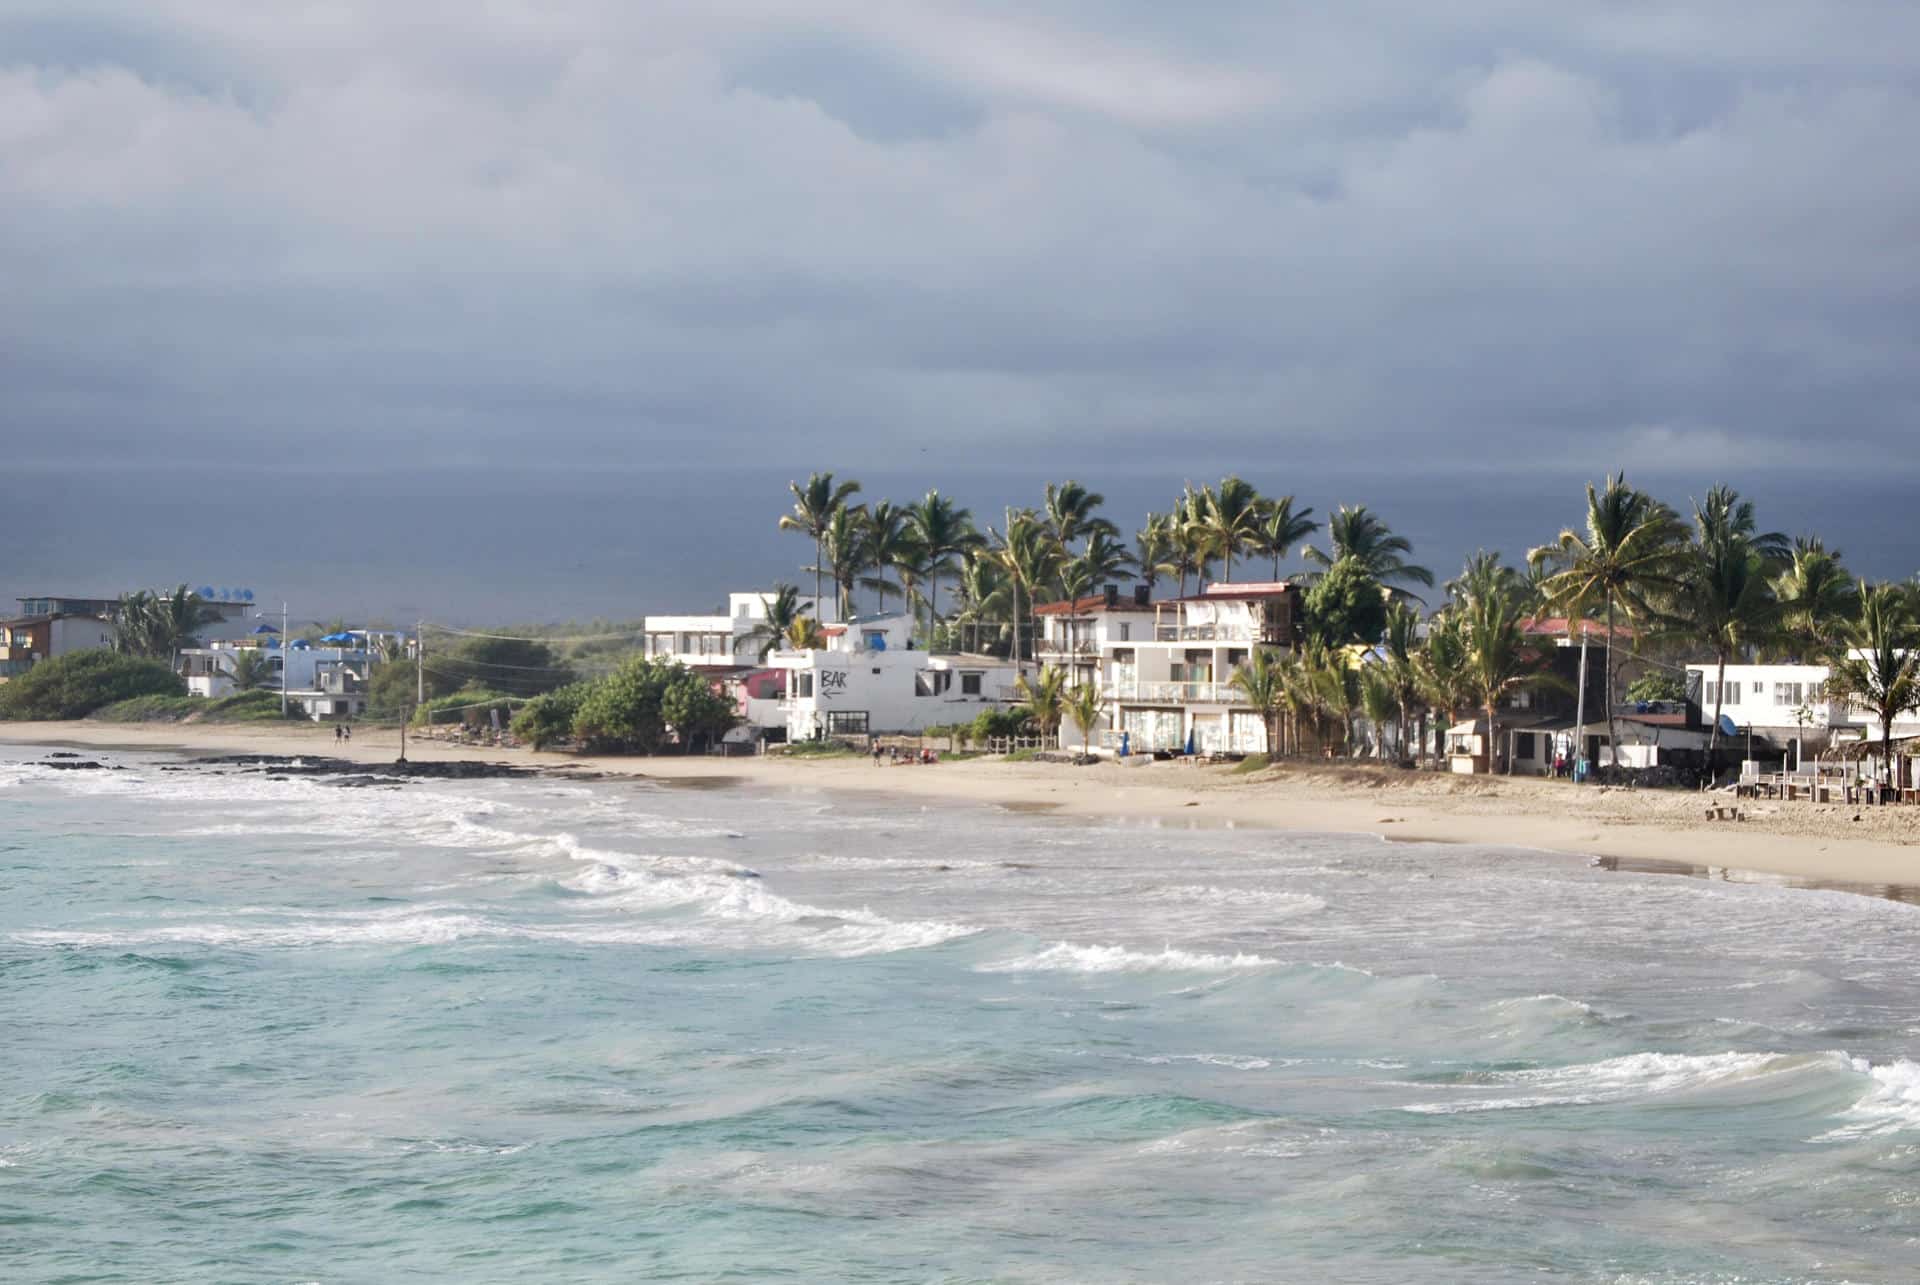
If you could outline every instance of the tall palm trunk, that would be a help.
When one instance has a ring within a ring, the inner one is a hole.
[[[1708,768],[1710,776],[1714,771],[1715,757],[1719,740],[1721,715],[1725,689],[1726,654],[1723,650],[1717,653],[1717,671],[1715,704],[1708,749]]]
[[[822,568],[823,544],[817,526],[815,531],[816,545],[815,573],[816,581],[815,609],[818,610],[818,605],[822,598],[822,589],[823,585]]]
[[[938,622],[937,604],[938,590],[938,575],[929,576],[929,599],[926,650],[930,653],[935,650],[935,634]]]
[[[1496,715],[1496,702],[1490,697],[1485,700],[1484,707],[1487,723],[1487,742],[1488,774],[1493,775],[1495,771],[1497,738]],[[1509,761],[1508,768],[1510,773],[1511,765]]]
[[[1603,700],[1608,728],[1608,750],[1615,768],[1619,768],[1617,732],[1613,696],[1613,678],[1612,649],[1614,638],[1615,603],[1613,591],[1610,587],[1607,594],[1607,643],[1605,655]],[[1594,768],[1599,766],[1596,761]]]

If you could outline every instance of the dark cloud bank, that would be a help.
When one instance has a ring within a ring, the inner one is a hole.
[[[1572,516],[1578,481],[1621,465],[1685,495],[1725,478],[1765,497],[1779,526],[1819,526],[1883,574],[1912,570],[1892,519],[1920,468],[1920,166],[1920,9],[1908,3],[1434,4],[855,3],[354,3],[302,8],[177,0],[18,0],[0,12],[0,497],[16,508],[113,493],[84,523],[15,543],[0,583],[160,575],[159,562],[229,558],[233,575],[398,608],[435,594],[545,613],[607,609],[791,568],[791,550],[767,533],[784,476],[819,466],[960,491],[984,509],[1071,471],[1130,503],[1230,469],[1319,504],[1366,497],[1423,536],[1436,563],[1487,539],[1518,547]],[[335,527],[324,573],[286,552],[293,523]],[[173,526],[198,544],[150,552]]]

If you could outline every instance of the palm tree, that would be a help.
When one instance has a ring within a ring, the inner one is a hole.
[[[1232,674],[1231,684],[1259,713],[1263,721],[1269,756],[1276,758],[1280,755],[1282,742],[1280,731],[1281,716],[1288,704],[1287,676],[1284,665],[1272,651],[1256,648]]]
[[[1105,496],[1092,492],[1073,479],[1060,484],[1046,484],[1043,511],[1044,521],[1063,562],[1072,555],[1072,545],[1099,532],[1117,541],[1120,531],[1110,520],[1093,515],[1105,503]]]
[[[825,562],[822,546],[827,528],[835,512],[844,508],[847,499],[860,491],[860,482],[849,481],[835,485],[833,473],[814,473],[804,486],[797,482],[790,482],[790,490],[795,497],[794,512],[783,516],[778,521],[779,529],[800,531],[812,538],[816,545],[815,565],[811,568],[816,576],[816,603],[821,597],[823,569]]]
[[[235,690],[243,692],[252,690],[263,685],[271,675],[271,669],[264,657],[257,649],[247,648],[234,652],[231,676]]]
[[[789,622],[784,640],[789,650],[800,651],[820,650],[825,648],[826,642],[820,623],[812,617],[800,616]]]
[[[1091,731],[1099,724],[1105,701],[1096,682],[1087,682],[1074,687],[1065,699],[1065,712],[1082,734],[1084,752],[1091,754]]]
[[[1388,605],[1379,669],[1391,688],[1398,713],[1398,739],[1404,761],[1412,707],[1420,700],[1422,687],[1417,661],[1421,647],[1418,615],[1409,605],[1396,602]]]
[[[1586,530],[1564,529],[1555,543],[1531,551],[1528,560],[1555,568],[1542,583],[1543,592],[1570,618],[1588,615],[1596,602],[1604,601],[1606,633],[1605,694],[1610,747],[1617,745],[1612,656],[1616,610],[1623,607],[1631,618],[1644,619],[1652,616],[1654,599],[1676,587],[1685,545],[1685,530],[1676,514],[1667,506],[1625,483],[1624,474],[1609,475],[1603,490],[1588,484]]]
[[[1056,735],[1066,708],[1068,685],[1068,678],[1065,672],[1053,666],[1046,666],[1031,680],[1023,674],[1016,680],[1016,691],[1023,701],[1021,708],[1026,715],[1047,737]]]
[[[1672,610],[1663,617],[1671,633],[1711,648],[1717,664],[1715,704],[1709,731],[1708,760],[1711,764],[1718,747],[1726,664],[1732,656],[1745,654],[1776,637],[1781,613],[1770,577],[1770,563],[1758,541],[1770,543],[1778,537],[1752,535],[1752,504],[1742,504],[1730,489],[1716,486],[1705,503],[1695,505],[1695,539],[1682,560],[1672,596]]]
[[[1319,529],[1320,524],[1311,517],[1314,511],[1311,507],[1295,508],[1295,498],[1290,495],[1267,501],[1264,505],[1254,539],[1254,548],[1273,558],[1273,579],[1279,581],[1281,563],[1298,543]]]
[[[1398,710],[1397,693],[1390,675],[1383,664],[1377,662],[1363,666],[1360,670],[1361,709],[1376,731],[1375,757],[1385,761],[1387,744],[1386,729],[1390,723],[1400,723],[1402,733],[1404,720],[1396,718]]]
[[[1016,511],[1010,515],[1007,531],[1000,538],[996,553],[1011,581],[1014,634],[1014,657],[1017,664],[1021,655],[1019,614],[1023,597],[1029,613],[1030,641],[1038,641],[1037,617],[1031,617],[1032,609],[1038,605],[1038,594],[1042,587],[1054,583],[1059,563],[1057,545],[1047,527],[1030,511]]]
[[[1461,709],[1470,709],[1474,703],[1463,609],[1456,606],[1444,610],[1431,621],[1425,647],[1417,654],[1416,668],[1422,693],[1426,701],[1449,722]],[[1444,737],[1436,741],[1436,764]]]
[[[866,565],[877,574],[860,577],[859,586],[874,591],[878,605],[883,609],[888,595],[905,593],[904,581],[899,587],[886,579],[886,571],[899,569],[903,559],[912,560],[916,542],[908,522],[908,509],[880,499],[867,512],[864,527],[865,544],[864,557]]]
[[[1505,588],[1496,588],[1448,610],[1460,613],[1465,678],[1486,720],[1488,773],[1493,773],[1498,755],[1498,704],[1501,699],[1517,689],[1550,681],[1541,652],[1527,637],[1524,626],[1526,612]]]
[[[221,618],[219,612],[181,583],[173,591],[164,593],[140,591],[123,596],[113,614],[114,649],[123,653],[158,659],[170,659],[179,649],[198,646],[197,632],[202,626],[216,622]]]
[[[793,627],[814,604],[809,601],[802,600],[797,587],[779,582],[771,596],[761,595],[765,610],[762,619],[749,631],[736,640],[735,651],[758,643],[756,659],[763,663],[769,654],[787,640]]]
[[[1326,734],[1328,720],[1343,727],[1342,741],[1344,746],[1352,712],[1359,699],[1358,682],[1346,650],[1315,642],[1307,645],[1286,668],[1289,698],[1295,709],[1305,711],[1312,720],[1316,741],[1324,750],[1332,745]]]
[[[980,548],[969,551],[961,564],[957,592],[962,605],[955,618],[968,626],[974,640],[973,650],[979,650],[978,636],[981,625],[991,622],[997,635],[1011,614],[1010,578],[1001,561],[989,550]]]
[[[1920,631],[1912,617],[1902,587],[1888,584],[1869,586],[1861,582],[1857,615],[1844,629],[1834,652],[1828,685],[1830,694],[1870,713],[1879,721],[1883,761],[1887,766],[1889,785],[1898,785],[1893,772],[1892,723],[1903,713],[1920,708]]]
[[[1150,592],[1162,576],[1171,577],[1180,573],[1180,568],[1175,560],[1177,555],[1177,539],[1171,514],[1150,513],[1135,537],[1136,560],[1141,578],[1145,580]]]
[[[1394,532],[1366,507],[1342,505],[1330,518],[1327,527],[1330,552],[1309,545],[1302,550],[1303,558],[1320,570],[1308,573],[1315,578],[1343,560],[1352,560],[1398,599],[1418,598],[1394,582],[1412,582],[1427,586],[1435,584],[1433,574],[1425,567],[1405,561],[1413,550],[1412,542]]]
[[[959,566],[954,560],[984,546],[984,539],[974,526],[970,510],[958,506],[934,489],[908,510],[908,526],[925,557],[924,572],[930,591],[930,630],[938,618],[938,580],[943,575],[955,574]]]
[[[1722,484],[1710,489],[1704,501],[1695,505],[1695,518],[1702,542],[1742,540],[1776,567],[1790,561],[1793,550],[1786,536],[1779,532],[1758,532],[1754,502],[1741,497],[1733,488]]]
[[[1532,586],[1527,576],[1518,569],[1504,565],[1500,552],[1480,549],[1468,557],[1460,575],[1443,586],[1448,598],[1455,602],[1463,603],[1497,590],[1507,592],[1512,598],[1523,599],[1532,596]]]
[[[853,613],[853,591],[868,563],[867,515],[864,506],[850,507],[843,504],[831,514],[819,538],[823,561],[810,569],[818,576],[823,572],[831,576],[835,585],[839,617],[842,622],[849,621]]]
[[[1223,559],[1223,580],[1231,582],[1234,556],[1257,542],[1261,528],[1263,505],[1256,489],[1236,475],[1222,479],[1218,489],[1204,486],[1198,496],[1197,509],[1189,519],[1190,526],[1201,545]]]
[[[1787,566],[1773,586],[1781,608],[1782,639],[1788,656],[1796,661],[1824,652],[1837,636],[1837,631],[1856,615],[1859,603],[1856,583],[1843,568],[1840,550],[1829,552],[1818,538],[1803,537],[1795,541]]]
[[[1204,507],[1201,497],[1189,484],[1169,515],[1175,539],[1175,571],[1179,579],[1179,596],[1185,597],[1186,579],[1189,574],[1195,575],[1197,586],[1203,585],[1210,567],[1211,555],[1209,543],[1200,530]]]

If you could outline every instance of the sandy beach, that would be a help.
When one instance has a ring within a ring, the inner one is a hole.
[[[1743,820],[1706,820],[1707,798],[1679,792],[1618,790],[1533,779],[1468,778],[1355,766],[1286,765],[1255,774],[1175,762],[1083,767],[977,759],[923,766],[875,768],[867,759],[785,760],[781,758],[606,758],[458,745],[409,736],[407,752],[415,760],[488,759],[691,782],[735,781],[762,787],[864,792],[1055,814],[1184,826],[1233,826],[1373,834],[1396,840],[1482,843],[1562,851],[1634,862],[1668,862],[1730,874],[1748,871],[1812,881],[1920,887],[1920,809],[1742,801]],[[400,748],[397,730],[362,728],[350,744],[337,745],[329,728],[61,723],[0,724],[0,742],[110,750],[329,754],[372,763],[391,762]]]

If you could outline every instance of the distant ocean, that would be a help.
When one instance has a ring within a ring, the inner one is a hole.
[[[108,755],[123,771],[52,773],[8,747],[0,763],[0,1280],[13,1281],[850,1281],[1771,1282],[1920,1280],[1920,909],[1849,894],[1610,872],[1565,855],[1266,832],[1156,828],[744,789],[510,779],[371,790],[176,769],[160,756]]]
[[[810,587],[811,543],[775,525],[792,503],[785,484],[806,472],[745,464],[734,470],[639,469],[621,460],[595,471],[486,470],[454,464],[431,472],[332,471],[328,461],[304,459],[297,471],[204,463],[173,473],[100,464],[70,472],[0,469],[0,503],[15,537],[0,568],[0,594],[109,594],[147,585],[246,587],[276,608],[284,598],[298,619],[407,622],[423,616],[454,624],[556,621],[712,610],[735,588],[766,587],[780,579]],[[1512,563],[1583,516],[1585,474],[1545,467],[1532,473],[1467,469],[1444,476],[1408,478],[1402,472],[1307,470],[1278,458],[1237,460],[1232,466],[1268,493],[1295,493],[1322,516],[1342,502],[1367,504],[1415,542],[1417,558],[1445,579],[1478,547],[1501,549]],[[1733,470],[1710,477],[1630,476],[1680,507],[1724,479],[1759,501],[1761,522],[1792,534],[1821,532],[1861,574],[1902,579],[1920,569],[1910,521],[1912,482],[1899,478],[1745,477]],[[997,527],[1007,505],[1039,504],[1045,481],[1074,476],[1108,496],[1106,512],[1130,539],[1149,508],[1166,509],[1188,476],[1108,473],[1096,464],[1044,473],[874,474],[846,461],[821,460],[816,466],[865,481],[864,497],[912,500],[936,485]],[[1246,574],[1271,575],[1271,565],[1241,563]],[[1193,472],[1195,484],[1218,479],[1218,468]]]

